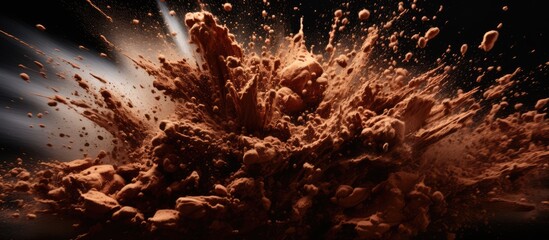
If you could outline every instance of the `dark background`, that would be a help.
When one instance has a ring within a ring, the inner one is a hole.
[[[538,0],[505,1],[495,0],[429,1],[418,0],[417,5],[425,9],[422,13],[427,16],[437,15],[438,19],[425,24],[415,24],[424,26],[423,29],[415,28],[424,32],[429,25],[437,26],[442,30],[436,41],[429,42],[429,48],[434,52],[442,52],[451,44],[457,52],[462,43],[469,43],[470,52],[476,49],[486,31],[494,29],[498,23],[503,22],[503,28],[500,32],[500,37],[493,51],[487,54],[488,57],[502,56],[493,60],[504,66],[519,66],[526,68],[547,62],[549,58],[549,14],[546,10],[544,1]],[[59,0],[39,1],[15,0],[0,8],[0,27],[4,27],[9,19],[30,26],[40,23],[47,27],[46,34],[71,41],[79,45],[102,47],[106,46],[96,37],[100,26],[108,24],[106,19],[84,1]],[[305,20],[305,35],[316,42],[327,43],[327,31],[332,23],[330,20],[336,8],[351,11],[350,19],[352,24],[356,24],[356,13],[364,7],[372,10],[384,5],[386,9],[396,10],[397,1],[343,1],[351,4],[349,8],[342,7],[342,2],[333,0],[303,1],[292,0],[284,1],[271,0],[271,6],[264,8],[260,1],[247,1],[251,3],[240,3],[245,1],[202,1],[210,4],[210,10],[224,20],[242,8],[245,12],[260,15],[262,9],[270,9],[269,14],[285,13],[285,21],[290,27],[287,32],[296,32],[299,28],[299,19],[302,15]],[[156,2],[152,0],[140,0],[124,1],[102,0],[95,3],[116,19],[121,12],[127,17],[142,16],[147,12],[156,12]],[[168,0],[169,5],[190,10],[198,10],[196,2],[191,0]],[[232,2],[235,10],[229,14],[220,9],[223,2]],[[369,22],[374,23],[384,19],[372,13]],[[240,23],[248,24],[247,19],[229,19]],[[444,6],[442,13],[436,13],[440,5]],[[10,63],[9,58],[2,57],[0,61]],[[509,11],[502,11],[502,6],[509,6]],[[3,54],[10,50],[0,46]],[[423,14],[415,14],[420,18]],[[113,8],[107,9],[107,4]],[[298,7],[297,12],[293,7]]]
[[[467,90],[477,86],[486,87],[504,73],[511,73],[519,66],[522,70],[518,77],[524,80],[512,91],[527,90],[529,95],[510,99],[511,107],[513,102],[520,102],[532,107],[537,99],[545,97],[549,91],[547,82],[549,54],[549,15],[542,0],[524,0],[518,1],[484,0],[434,1],[418,0],[417,5],[424,10],[420,13],[410,13],[402,20],[396,21],[394,31],[405,30],[407,34],[419,33],[423,34],[431,26],[438,26],[442,32],[423,49],[415,49],[415,41],[400,40],[401,49],[411,49],[420,63],[401,64],[423,72],[437,65],[436,58],[460,66],[452,76],[454,81],[450,86],[452,91],[458,88]],[[354,33],[359,33],[357,13],[362,8],[370,9],[373,13],[364,26],[379,25],[389,19],[385,16],[397,8],[398,1],[385,0],[377,1],[352,0],[346,1],[326,0],[305,1],[291,0],[270,0],[271,6],[265,7],[261,0],[247,1],[206,0],[209,9],[233,30],[237,36],[249,36],[251,31],[262,33],[260,24],[266,22],[261,19],[261,10],[265,9],[271,14],[277,14],[277,24],[285,26],[285,35],[299,31],[299,20],[303,15],[305,23],[304,31],[308,44],[314,44],[318,50],[326,45],[334,9],[342,9],[351,13],[348,17],[352,27],[336,36],[336,41],[348,39]],[[32,27],[39,22],[48,28],[45,34],[53,38],[71,42],[75,45],[82,45],[101,52],[106,52],[106,46],[97,36],[103,32],[105,27],[114,26],[84,0],[75,1],[65,0],[33,1],[10,1],[10,7],[0,7],[0,28],[5,29],[13,21]],[[117,21],[129,21],[133,18],[144,19],[147,12],[154,12],[158,22],[162,21],[157,13],[156,0],[140,0],[124,1],[102,0],[94,2]],[[477,48],[485,32],[495,29],[498,23],[503,23],[503,28],[499,30],[500,36],[493,50],[487,53]],[[180,12],[199,10],[196,0],[168,0],[169,5]],[[491,71],[486,74],[483,82],[479,84],[473,80],[482,73],[474,69],[481,67],[485,69],[489,66],[502,66],[502,72]],[[450,44],[453,53],[459,54],[459,48],[464,43],[469,44],[469,50],[465,58],[454,57],[444,52]],[[435,14],[438,18],[424,23],[418,20],[414,22],[410,21],[411,16],[415,16],[419,19],[424,15],[430,18]],[[232,2],[234,10],[229,13],[223,11],[221,5],[225,2]],[[12,55],[9,47],[0,43],[0,52],[5,56]],[[0,65],[14,65],[13,58],[1,57]],[[246,26],[254,26],[243,35],[240,31],[246,29]],[[503,11],[502,6],[509,6],[509,11]],[[442,12],[437,12],[440,5],[444,6]],[[406,51],[402,51],[397,54],[402,57]],[[343,3],[349,3],[349,8],[345,7]]]
[[[549,90],[546,64],[549,60],[549,14],[546,9],[546,1],[537,0],[505,1],[496,0],[436,1],[425,1],[419,0],[417,5],[425,9],[423,13],[413,14],[419,18],[423,15],[430,16],[437,15],[437,19],[427,23],[404,21],[407,26],[398,27],[413,32],[424,32],[431,26],[438,26],[442,30],[438,37],[430,42],[425,50],[413,51],[422,60],[413,67],[427,69],[436,65],[435,60],[440,57],[461,67],[453,76],[457,82],[452,87],[467,89],[477,85],[473,80],[478,76],[477,67],[502,66],[504,72],[511,72],[518,67],[524,69],[518,78],[524,79],[516,88],[528,92],[527,96],[511,99],[511,101],[523,102],[531,107],[538,98],[547,97]],[[0,29],[5,30],[12,28],[14,21],[32,28],[38,23],[43,24],[48,29],[44,34],[55,39],[61,39],[75,45],[84,45],[98,51],[105,51],[106,45],[97,37],[103,26],[109,24],[102,15],[88,5],[85,0],[57,0],[39,1],[17,0],[0,7]],[[386,6],[392,10],[396,9],[398,1],[344,1],[351,3],[349,8],[342,7],[341,1],[311,0],[298,1],[294,0],[282,1],[270,0],[269,14],[284,13],[283,21],[286,26],[286,34],[298,32],[300,16],[305,18],[305,35],[308,42],[323,46],[327,43],[328,34],[334,10],[339,8],[350,11],[351,26],[357,22],[356,13],[365,7],[371,10]],[[458,233],[458,239],[542,239],[547,236],[548,231],[544,221],[523,222],[506,220],[493,223],[489,226],[479,225]],[[211,4],[210,9],[230,26],[236,22],[243,24],[257,24],[257,20],[264,8],[260,0],[245,4],[241,1],[230,1],[233,5],[234,11],[228,14],[221,9],[221,4],[227,1],[202,1]],[[115,19],[141,17],[148,12],[157,12],[156,2],[151,0],[113,1],[102,1],[96,0],[95,3]],[[20,56],[5,42],[12,41],[0,35],[0,68],[12,68],[19,63]],[[491,52],[485,53],[477,49],[484,33],[495,28],[501,21],[503,25],[498,42]],[[8,141],[0,134],[0,158],[12,158],[22,153],[23,143]],[[444,51],[451,44],[453,52],[459,52],[459,47],[464,43],[470,44],[467,58],[455,60],[443,56]],[[199,10],[195,1],[169,1],[170,5],[189,10]],[[367,23],[377,23],[388,20],[373,13]],[[485,86],[489,85],[499,75],[487,73]],[[9,100],[4,93],[0,92],[0,105]],[[35,155],[40,151],[26,148],[25,153]],[[252,16],[247,18],[234,17],[240,13],[248,13]],[[420,236],[420,238],[438,239],[446,236]],[[437,13],[440,4],[444,6],[442,13]],[[501,11],[504,5],[509,7],[509,11]],[[341,34],[337,38],[344,38],[346,34]],[[106,8],[107,4],[111,5],[111,9]]]

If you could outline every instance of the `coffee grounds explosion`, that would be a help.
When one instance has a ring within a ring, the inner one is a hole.
[[[66,105],[113,135],[114,148],[98,155],[68,162],[44,162],[37,168],[25,169],[23,163],[4,171],[1,186],[3,198],[14,192],[23,192],[33,197],[12,217],[19,217],[20,211],[31,220],[46,214],[72,215],[79,220],[75,226],[81,234],[78,238],[93,238],[111,233],[150,238],[249,238],[408,239],[425,232],[444,232],[450,239],[461,226],[488,218],[490,209],[525,212],[547,207],[546,200],[539,203],[513,197],[526,192],[527,184],[548,178],[549,149],[549,125],[545,117],[547,99],[539,99],[534,109],[501,116],[500,112],[509,105],[505,100],[505,92],[518,83],[515,76],[520,70],[504,75],[480,95],[479,88],[447,95],[442,90],[453,67],[442,65],[422,74],[412,74],[406,69],[393,66],[379,70],[371,60],[376,50],[396,46],[398,35],[382,36],[379,28],[369,27],[366,37],[345,54],[339,54],[333,38],[338,28],[348,23],[339,9],[335,14],[329,43],[323,55],[307,50],[303,31],[285,38],[283,46],[274,52],[264,46],[259,54],[244,49],[226,27],[207,11],[186,14],[184,22],[200,56],[199,65],[185,60],[171,62],[161,55],[156,62],[139,57],[132,61],[154,79],[153,86],[176,104],[176,111],[149,129],[116,92],[103,88],[95,91],[79,74],[73,77],[89,99],[76,96],[50,96],[49,106]],[[440,32],[436,27],[414,37],[421,49]],[[479,47],[488,52],[497,40],[498,31],[489,31]],[[366,20],[371,12],[362,9],[358,19]],[[460,161],[451,161],[443,156],[450,153]],[[412,58],[412,52],[405,55],[404,62]],[[462,55],[468,50],[465,44],[461,49]],[[20,78],[30,80],[24,72]],[[109,80],[94,77],[104,83]],[[103,161],[109,155],[112,162]]]

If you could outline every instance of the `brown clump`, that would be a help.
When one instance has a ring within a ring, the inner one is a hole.
[[[417,44],[419,48],[425,48],[427,44],[429,41],[430,40],[434,38],[439,34],[440,30],[438,27],[432,27],[425,33],[423,37],[419,37],[418,42]]]
[[[98,191],[91,190],[86,193],[82,194],[81,193],[81,197],[84,205],[83,204],[85,214],[91,217],[100,217],[114,209],[121,207],[116,200]]]
[[[36,24],[36,26],[35,26],[38,30],[43,31],[47,30],[46,29],[42,24]]]
[[[30,82],[30,77],[29,75],[25,73],[21,73],[20,76],[20,78],[28,82],[29,80]]]
[[[468,45],[467,44],[463,44],[460,48],[460,52],[463,57],[466,53],[468,49]]]
[[[86,0],[90,6],[91,6],[106,18],[109,22],[113,22],[113,19],[102,10],[90,0]]]
[[[224,3],[223,5],[223,9],[227,12],[228,12],[232,11],[232,4],[228,3]]]
[[[359,11],[358,15],[359,19],[363,21],[368,19],[370,17],[370,13],[369,10],[365,9],[361,9],[363,10]]]
[[[496,41],[497,41],[499,35],[498,31],[494,30],[493,30],[486,32],[483,37],[483,39],[480,45],[478,47],[486,52],[490,51],[494,46]]]
[[[440,29],[437,27],[433,27],[429,29],[425,34],[425,38],[429,40],[433,39],[435,37],[440,33]]]
[[[541,99],[536,102],[535,107],[536,110],[540,110],[546,106],[549,102],[549,98],[544,98],[546,99]]]

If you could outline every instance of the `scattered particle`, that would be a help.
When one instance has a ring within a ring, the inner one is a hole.
[[[362,9],[359,13],[358,15],[359,19],[363,21],[368,19],[370,17],[370,13],[369,10],[365,9]]]
[[[36,24],[36,28],[41,31],[45,31],[47,29],[41,24]]]
[[[97,6],[90,0],[86,0],[90,5],[104,16],[109,22],[113,22],[113,19],[109,16],[102,10]]]
[[[499,35],[498,31],[494,30],[493,30],[486,32],[483,37],[483,39],[480,45],[478,47],[486,52],[490,51],[494,46],[496,41],[497,41]]]
[[[437,36],[440,32],[440,29],[437,27],[433,27],[429,29],[425,34],[425,38],[428,40],[430,40]]]
[[[426,40],[428,39],[424,37],[420,37],[418,40],[418,47],[421,48],[425,48],[428,40]]]
[[[522,109],[523,105],[522,103],[518,103],[514,105],[514,109],[517,110],[518,110]]]
[[[36,66],[42,69],[44,68],[44,65],[38,61],[33,61]]]
[[[549,102],[549,98],[544,98],[546,99],[541,99],[536,102],[535,107],[536,110],[540,110]]]
[[[101,40],[107,44],[110,48],[113,48],[114,46],[114,44],[107,39],[106,36],[102,35],[100,35]]]
[[[30,82],[30,76],[29,75],[25,73],[21,73],[20,75],[21,79],[22,79],[28,82],[29,80]]]
[[[404,3],[403,2],[399,2],[398,6],[398,10],[399,12],[403,12],[405,10]]]
[[[338,10],[340,9],[336,10],[334,13],[334,16],[337,18],[341,18],[343,14],[342,10]]]
[[[460,48],[460,52],[463,57],[466,53],[468,49],[468,45],[467,44],[463,44]]]
[[[223,5],[223,9],[227,12],[233,11],[232,10],[232,4],[230,3],[224,3]]]
[[[409,52],[405,54],[405,57],[404,61],[406,62],[410,61],[413,55],[413,53],[411,52]]]

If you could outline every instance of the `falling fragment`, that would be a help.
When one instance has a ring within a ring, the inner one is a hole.
[[[427,38],[423,37],[419,37],[418,41],[417,42],[418,47],[421,48],[425,48],[427,44],[428,40]]]
[[[41,69],[45,68],[44,67],[44,65],[38,61],[33,61],[34,64]]]
[[[486,32],[483,37],[483,39],[480,45],[478,47],[486,52],[490,51],[494,46],[497,40],[499,35],[498,31],[494,30],[492,30],[487,32]]]
[[[224,3],[223,5],[223,9],[227,12],[228,12],[232,11],[233,7],[231,3]]]
[[[107,44],[110,48],[114,48],[114,44],[107,39],[106,36],[102,35],[100,35],[101,40]]]
[[[47,29],[41,24],[36,24],[36,28],[41,31],[45,31]]]
[[[536,110],[540,110],[546,106],[549,102],[549,98],[544,98],[546,99],[541,99],[536,102],[535,107]]]
[[[97,6],[90,0],[86,0],[91,6],[105,17],[109,22],[113,22],[113,19]]]
[[[339,9],[334,12],[334,16],[337,18],[341,18],[343,15],[343,11]]]
[[[440,33],[440,29],[437,27],[433,27],[429,29],[425,34],[425,38],[428,40],[430,40],[434,38]]]
[[[368,19],[370,17],[370,13],[369,10],[365,9],[361,9],[363,10],[359,11],[358,15],[359,19],[363,21]]]
[[[19,75],[21,79],[22,79],[28,82],[29,80],[30,82],[30,76],[28,74],[24,73],[20,73],[20,75]]]
[[[413,53],[411,52],[409,52],[405,54],[405,58],[404,61],[406,62],[410,61],[413,56]]]
[[[466,56],[465,55],[468,49],[468,45],[467,44],[463,44],[460,48],[460,52],[462,56]]]

